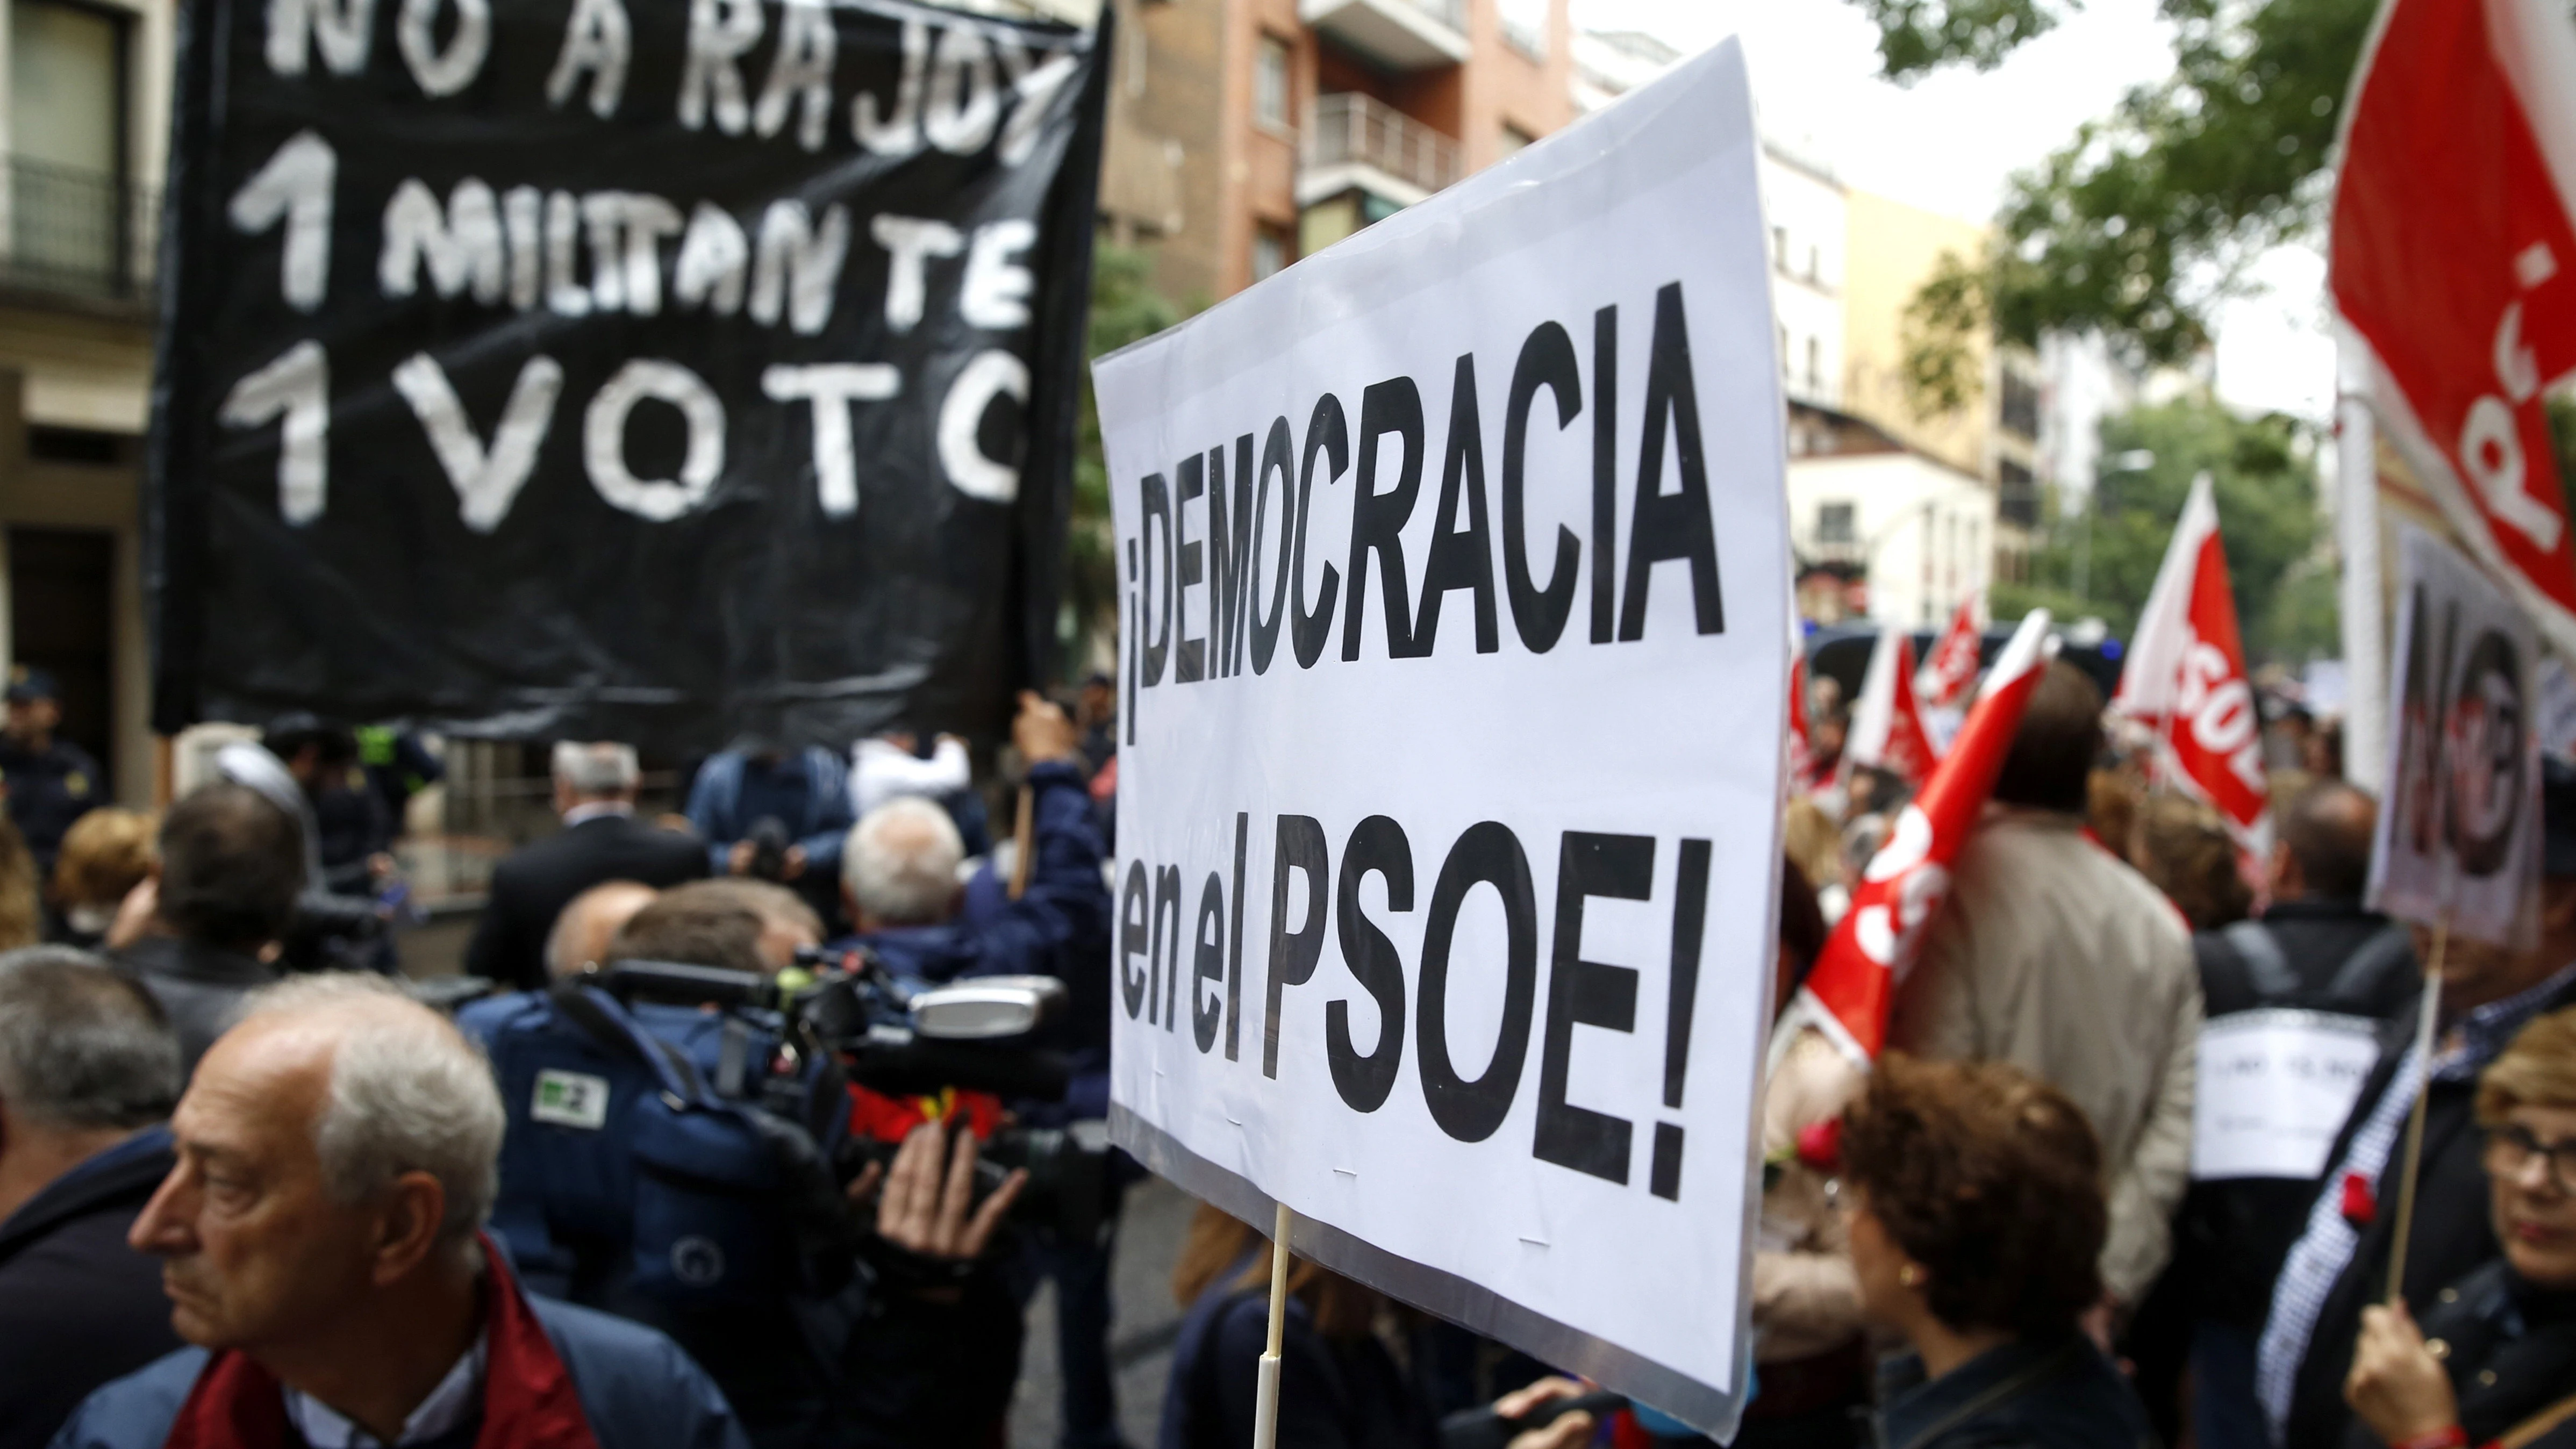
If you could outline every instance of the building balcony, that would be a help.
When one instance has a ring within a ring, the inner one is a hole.
[[[1311,206],[1355,189],[1396,207],[1414,204],[1459,179],[1461,166],[1457,141],[1362,93],[1332,93],[1316,97],[1304,135],[1296,192],[1300,207]]]
[[[1471,55],[1464,0],[1300,0],[1300,20],[1384,65],[1400,70],[1419,70],[1463,64]]]
[[[131,304],[145,300],[151,287],[158,230],[158,193],[106,174],[17,157],[0,157],[0,287],[96,303]]]

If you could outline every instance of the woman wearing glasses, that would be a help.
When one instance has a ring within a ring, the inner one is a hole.
[[[2442,1292],[2417,1324],[2405,1305],[2367,1308],[2345,1394],[2358,1418],[2350,1443],[2407,1449],[2576,1449],[2576,1008],[2534,1019],[2483,1074],[2476,1103],[2495,1230],[2504,1254]]]

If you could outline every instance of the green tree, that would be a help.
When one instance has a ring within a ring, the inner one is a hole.
[[[2290,660],[2333,645],[2333,573],[2317,558],[2322,526],[2314,483],[2315,440],[2307,426],[2280,414],[2242,419],[2210,399],[2188,398],[2108,418],[2100,431],[2106,458],[2142,451],[2153,454],[2153,464],[2141,470],[2108,472],[2097,485],[2092,516],[2051,516],[2030,561],[2028,583],[1995,587],[1995,613],[2004,618],[2038,605],[2068,617],[2097,614],[2122,638],[2130,635],[2153,583],[2195,475],[2211,472],[2225,553],[2249,658]]]
[[[1079,671],[1090,652],[1094,638],[1115,637],[1118,615],[1118,588],[1108,480],[1099,421],[1088,368],[1084,369],[1067,544],[1065,615],[1070,627],[1063,640],[1066,667]],[[1095,248],[1086,351],[1092,359],[1150,336],[1181,321],[1185,314],[1153,288],[1150,257],[1142,251],[1103,242]]]
[[[2160,12],[2174,27],[2177,67],[2169,80],[2133,90],[2036,167],[2011,179],[1995,245],[1985,257],[1952,258],[1918,295],[1909,314],[1909,369],[1921,406],[1956,406],[1975,388],[1963,365],[1964,340],[1990,330],[2003,340],[2034,346],[2046,332],[2099,330],[2138,362],[2171,364],[2206,345],[2216,304],[2243,288],[2244,268],[2273,244],[2319,239],[2331,178],[2326,166],[2342,103],[2378,0],[2160,0]],[[1901,83],[1953,64],[1989,69],[2080,5],[2080,0],[1853,0],[1879,28],[1882,73]]]

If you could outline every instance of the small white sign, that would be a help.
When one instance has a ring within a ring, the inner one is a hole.
[[[2378,1057],[2374,1023],[2365,1018],[2287,1009],[2234,1012],[2205,1024],[2198,1041],[2192,1176],[2198,1180],[2245,1178],[2310,1179],[2323,1172],[2329,1152]]]
[[[605,1125],[610,1095],[608,1082],[600,1076],[550,1069],[538,1072],[529,1114],[534,1121],[587,1130],[598,1130]]]

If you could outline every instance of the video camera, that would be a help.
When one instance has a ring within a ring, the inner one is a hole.
[[[631,960],[612,963],[586,979],[626,1004],[653,1002],[721,1011],[777,1043],[756,1084],[746,1082],[745,1100],[777,1119],[806,1123],[820,1073],[834,1110],[848,1111],[843,1081],[891,1098],[941,1097],[952,1091],[979,1092],[1010,1100],[1060,1101],[1070,1078],[1064,1058],[1025,1039],[1065,1007],[1065,987],[1051,976],[1003,976],[918,988],[902,983],[863,950],[843,960],[808,947],[797,954],[810,983],[784,986],[776,977],[726,968]],[[979,1199],[1020,1168],[1029,1175],[1011,1216],[1080,1243],[1096,1237],[1106,1205],[1109,1147],[1105,1132],[1089,1123],[1066,1129],[1004,1124],[981,1144],[977,1165]],[[899,1144],[853,1135],[834,1152],[833,1174],[845,1184],[875,1161],[890,1169]]]

